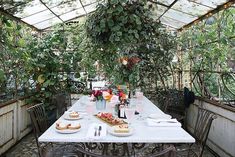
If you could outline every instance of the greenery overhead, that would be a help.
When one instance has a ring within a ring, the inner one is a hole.
[[[87,24],[86,28],[88,37],[91,39],[91,42],[95,43],[98,47],[106,49],[109,48],[117,48],[121,49],[125,46],[130,46],[134,45],[151,40],[159,33],[158,29],[160,26],[159,22],[153,21],[152,14],[151,10],[153,5],[147,5],[146,0],[139,0],[135,1],[125,0],[109,0],[105,2],[107,3],[102,3],[98,4],[96,11],[88,17],[86,24]]]
[[[66,87],[65,80],[71,72],[87,72],[90,78],[99,75],[104,75],[106,79],[115,84],[120,84],[129,83],[134,87],[141,87],[146,94],[150,89],[155,92],[161,87],[165,89],[169,88],[169,81],[176,82],[175,77],[176,75],[175,70],[180,71],[191,64],[192,74],[195,74],[193,90],[203,95],[202,88],[212,93],[207,96],[219,97],[219,90],[221,95],[229,94],[224,99],[229,99],[234,98],[234,94],[235,81],[233,72],[235,51],[234,39],[235,29],[234,17],[235,13],[233,8],[220,12],[214,16],[192,27],[177,34],[167,31],[160,22],[154,20],[152,13],[154,7],[145,1],[137,0],[108,0],[103,3],[99,3],[96,11],[74,24],[69,23],[61,26],[55,27],[53,31],[45,32],[40,34],[21,24],[8,19],[4,16],[0,14],[0,93],[4,100],[6,95],[10,95],[9,99],[16,96],[20,96],[22,91],[31,94],[32,90],[37,86],[35,97],[37,101],[42,101],[50,106],[50,98],[56,93],[62,90],[72,91]],[[176,44],[182,49],[183,55],[179,54],[178,62],[172,62],[173,57],[176,55],[177,49]],[[220,71],[220,73],[201,73],[214,71],[212,70]],[[19,10],[11,11],[18,12]]]
[[[173,51],[171,51],[174,47],[174,37],[165,31],[161,24],[153,19],[153,6],[146,1],[110,0],[103,4],[99,4],[95,12],[88,17],[85,26],[89,43],[90,41],[89,47],[92,47],[93,51],[88,52],[92,57],[100,62],[107,76],[112,79],[116,83],[123,83],[128,82],[135,86],[141,83],[144,87],[143,81],[143,77],[147,76],[154,69],[158,70],[157,74],[168,71],[168,67],[173,57]],[[119,60],[123,58],[137,58],[141,61],[127,69]],[[148,68],[149,64],[153,68]]]

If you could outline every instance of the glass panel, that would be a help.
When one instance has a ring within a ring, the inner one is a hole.
[[[152,1],[158,2],[164,4],[168,6],[174,2],[174,0],[154,0]]]
[[[197,19],[197,17],[186,14],[172,9],[168,10],[164,15],[164,16],[169,17],[175,19],[179,21],[181,21],[185,23],[189,23]]]
[[[58,15],[62,15],[61,14],[67,13],[74,10],[82,7],[81,3],[78,1],[73,1],[75,2],[67,3],[54,7],[50,9]]]
[[[30,24],[35,24],[37,23],[48,19],[54,17],[54,15],[48,10],[41,12],[28,17],[21,19],[24,21]]]
[[[27,4],[25,8],[21,11],[14,15],[17,17],[21,18],[28,17],[30,15],[32,15],[38,12],[40,12],[48,9],[38,0],[35,0]]]
[[[33,25],[39,29],[44,29],[50,27],[54,25],[63,22],[61,20],[56,17],[51,19],[50,19],[43,22],[38,23],[35,25]]]
[[[93,3],[93,4],[85,6],[85,9],[87,13],[89,13],[96,10],[96,7],[98,3]]]
[[[155,5],[157,4],[153,5],[154,7],[153,16],[154,14],[153,19],[157,20],[167,9],[168,8],[161,5]]]
[[[63,4],[67,3],[66,0],[42,0],[49,8]],[[69,0],[69,4],[70,2],[71,0]],[[72,0],[73,1],[75,0]]]
[[[171,27],[179,29],[180,28],[185,25],[187,24],[182,22],[166,17],[164,16],[160,18],[160,20],[163,24],[171,26]]]
[[[210,12],[210,8],[204,6],[191,2],[190,2],[187,0],[178,0],[173,6],[172,8],[178,10],[178,11],[182,11],[189,14],[196,16],[200,16],[207,13],[209,10]]]
[[[209,7],[215,8],[219,5],[221,5],[227,2],[227,0],[191,0],[191,2],[194,2],[199,3],[205,5]]]
[[[78,9],[71,12],[61,15],[60,17],[63,21],[67,21],[75,18],[79,16],[84,15],[86,14],[83,8]]]
[[[82,4],[85,6],[96,2],[98,0],[81,0]]]

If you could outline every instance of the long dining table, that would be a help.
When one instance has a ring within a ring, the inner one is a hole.
[[[87,137],[89,126],[93,123],[103,124],[104,122],[92,115],[86,115],[86,105],[92,105],[88,103],[94,103],[89,101],[89,96],[82,96],[77,102],[73,104],[69,111],[77,111],[84,116],[80,119],[75,121],[80,122],[81,128],[78,132],[70,134],[64,134],[56,132],[56,122],[49,127],[38,139],[39,142],[71,142],[79,143],[83,142],[85,143],[89,142],[110,143],[169,143],[194,143],[195,139],[180,126],[170,127],[165,126],[159,127],[155,126],[148,126],[146,120],[147,119],[140,119],[136,117],[132,122],[131,126],[134,128],[133,134],[129,136],[123,137],[115,136],[111,134],[107,133],[104,137],[96,139],[91,139]],[[144,108],[142,115],[146,117],[151,114],[160,115],[165,114],[161,110],[148,99],[145,97],[143,97],[142,104]],[[56,121],[66,121],[64,118],[64,114]],[[110,111],[110,106],[106,108]],[[110,126],[107,126],[108,130]]]

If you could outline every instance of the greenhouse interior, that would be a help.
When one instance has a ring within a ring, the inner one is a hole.
[[[235,0],[0,0],[0,157],[126,157],[235,157]]]

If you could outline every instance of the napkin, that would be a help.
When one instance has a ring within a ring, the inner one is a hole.
[[[153,119],[170,119],[173,117],[171,115],[165,114],[151,114],[147,117]]]
[[[146,121],[147,121],[147,125],[153,127],[181,127],[181,123],[180,123],[175,119],[155,119],[147,118]]]
[[[105,124],[94,123],[90,124],[90,125],[88,129],[87,136],[86,134],[87,139],[93,141],[93,140],[97,140],[101,139],[105,137],[107,133],[107,125]],[[100,136],[95,136],[95,128],[97,128],[97,135],[98,133],[98,129],[100,125],[102,128],[101,133],[100,131]]]

